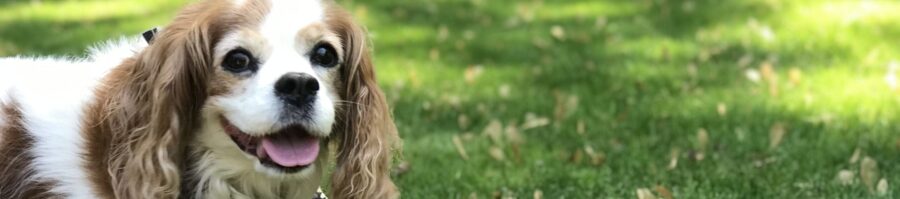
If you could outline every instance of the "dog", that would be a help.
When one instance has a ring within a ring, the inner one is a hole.
[[[157,33],[148,32],[145,39],[137,37],[115,40],[91,49],[87,58],[40,58],[18,57],[0,59],[0,150],[0,196],[7,198],[312,198],[330,175],[329,195],[333,198],[399,198],[399,193],[390,176],[392,156],[400,150],[400,140],[384,95],[378,85],[364,29],[355,23],[348,13],[331,0],[202,0],[186,7],[171,22]]]

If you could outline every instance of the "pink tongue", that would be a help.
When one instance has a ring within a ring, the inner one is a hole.
[[[262,139],[262,146],[268,156],[274,162],[284,167],[306,166],[311,164],[317,157],[319,150],[319,140],[304,133],[296,133],[284,132],[274,136],[269,136]]]

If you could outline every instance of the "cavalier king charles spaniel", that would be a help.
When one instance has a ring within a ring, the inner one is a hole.
[[[0,58],[0,132],[0,198],[313,198],[317,189],[328,181],[331,198],[397,198],[399,194],[389,174],[393,154],[399,150],[399,139],[385,98],[378,86],[364,30],[331,0],[205,0],[189,6],[149,41],[136,37],[108,43],[92,50],[87,58]]]

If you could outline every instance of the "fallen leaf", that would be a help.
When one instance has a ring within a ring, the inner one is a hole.
[[[542,199],[543,197],[543,192],[540,190],[535,190],[533,194],[533,198],[536,199]]]
[[[770,95],[774,96],[778,96],[778,82],[777,75],[774,70],[773,64],[771,62],[767,61],[763,63],[762,63],[760,67],[761,74],[763,79],[767,81]]]
[[[585,124],[583,120],[579,119],[577,122],[576,126],[576,130],[577,134],[581,135],[585,135],[586,131],[586,129]]]
[[[469,199],[478,199],[478,196],[476,192],[471,192],[469,196]]]
[[[583,152],[580,150],[575,150],[572,154],[570,158],[570,162],[574,164],[580,164],[582,159],[583,159]]]
[[[876,193],[881,196],[887,195],[889,187],[888,182],[886,179],[882,178],[877,184]]]
[[[855,174],[853,171],[847,170],[841,170],[836,177],[836,181],[841,185],[848,186],[853,184],[855,180]]]
[[[586,154],[590,159],[590,163],[595,166],[599,166],[603,164],[605,161],[606,156],[604,153],[595,151],[591,146],[585,146],[584,150]]]
[[[498,161],[503,161],[505,160],[505,156],[504,153],[501,148],[496,146],[493,146],[489,148],[489,155],[493,158]]]
[[[679,159],[680,150],[676,149],[673,149],[670,154],[670,159],[669,164],[667,168],[670,170],[673,170],[677,168]]]
[[[561,121],[570,115],[573,111],[577,109],[579,101],[579,97],[575,95],[564,94],[561,92],[554,92],[555,101],[554,118],[557,122]]]
[[[469,66],[465,71],[464,78],[466,82],[466,83],[471,84],[475,83],[478,78],[483,72],[483,67],[480,65]]]
[[[871,193],[874,193],[876,188],[876,181],[878,178],[879,173],[877,163],[878,162],[870,157],[864,157],[860,164],[860,177],[863,183]]]
[[[658,184],[655,188],[655,191],[664,199],[672,199],[674,198],[672,194],[666,187],[659,185]]]
[[[745,71],[745,75],[751,82],[755,83],[759,83],[761,78],[761,75],[759,71],[755,69],[751,68]]]
[[[768,62],[763,62],[760,66],[760,71],[763,79],[768,80],[774,78],[775,74],[774,69],[772,63]]]
[[[503,124],[498,120],[495,119],[491,121],[490,122],[485,128],[483,132],[486,135],[491,138],[491,140],[498,144],[502,142]]]
[[[724,117],[725,116],[727,115],[727,111],[728,111],[727,105],[721,102],[720,101],[717,105],[717,111],[719,115]]]
[[[523,144],[525,140],[524,139],[519,132],[518,128],[514,125],[508,125],[505,129],[505,136],[507,141],[514,144]]]
[[[770,149],[774,149],[778,147],[781,143],[786,132],[784,125],[780,123],[777,123],[771,127],[770,132]]]
[[[465,130],[466,128],[467,130],[470,124],[470,121],[466,114],[460,114],[458,117],[458,124],[460,128],[461,129]]]
[[[656,199],[656,197],[649,189],[645,188],[640,188],[636,190],[638,198],[639,199]]]
[[[454,135],[452,139],[452,141],[457,151],[462,158],[464,160],[468,160],[469,158],[465,149],[462,141],[458,135]]]
[[[789,79],[791,83],[793,86],[797,86],[801,83],[802,79],[802,73],[800,69],[795,67],[789,70]]]
[[[499,96],[502,98],[508,98],[511,90],[509,85],[505,84],[503,85],[502,85],[498,88],[499,92]]]
[[[861,151],[858,147],[854,152],[849,160],[849,163],[854,164],[858,162],[861,154]]]
[[[707,147],[709,141],[709,137],[708,133],[706,129],[700,128],[697,133],[698,151],[705,151]]]
[[[558,40],[563,41],[566,39],[566,34],[565,29],[558,25],[554,25],[556,26],[551,27],[551,32],[552,36]]]
[[[522,130],[526,130],[541,127],[548,125],[549,125],[550,121],[548,118],[536,116],[535,114],[531,113],[527,113],[525,117],[525,121],[522,125],[521,128]]]

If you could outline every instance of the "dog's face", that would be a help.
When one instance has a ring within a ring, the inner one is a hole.
[[[339,35],[330,29],[325,18],[325,6],[320,1],[278,0],[270,1],[234,0],[233,12],[243,21],[225,29],[220,40],[214,44],[212,52],[214,71],[211,77],[210,95],[203,107],[203,121],[201,134],[195,138],[213,161],[210,166],[221,169],[223,173],[260,173],[273,177],[299,177],[307,176],[325,151],[320,145],[331,133],[335,120],[336,105],[340,102],[337,90],[340,85],[339,69],[343,64],[343,48]]]
[[[142,190],[151,189],[153,184],[169,185],[185,176],[198,182],[196,191],[280,194],[284,183],[318,186],[323,173],[328,151],[325,143],[335,144],[335,167],[331,175],[332,194],[337,198],[393,198],[397,193],[389,174],[391,158],[399,139],[385,98],[378,86],[373,65],[366,46],[365,31],[353,22],[350,16],[331,0],[205,0],[186,8],[134,59],[130,59],[117,76],[132,80],[126,89],[119,90],[121,99],[131,103],[111,103],[123,107],[113,120],[125,121],[123,129],[137,129],[135,133],[124,134],[127,141],[119,150],[143,152],[137,157],[118,157],[130,175],[163,176],[158,183],[120,183],[123,190],[133,189]],[[127,123],[136,119],[147,119],[146,123]],[[154,162],[153,168],[142,166]],[[138,136],[139,142],[128,136]]]

